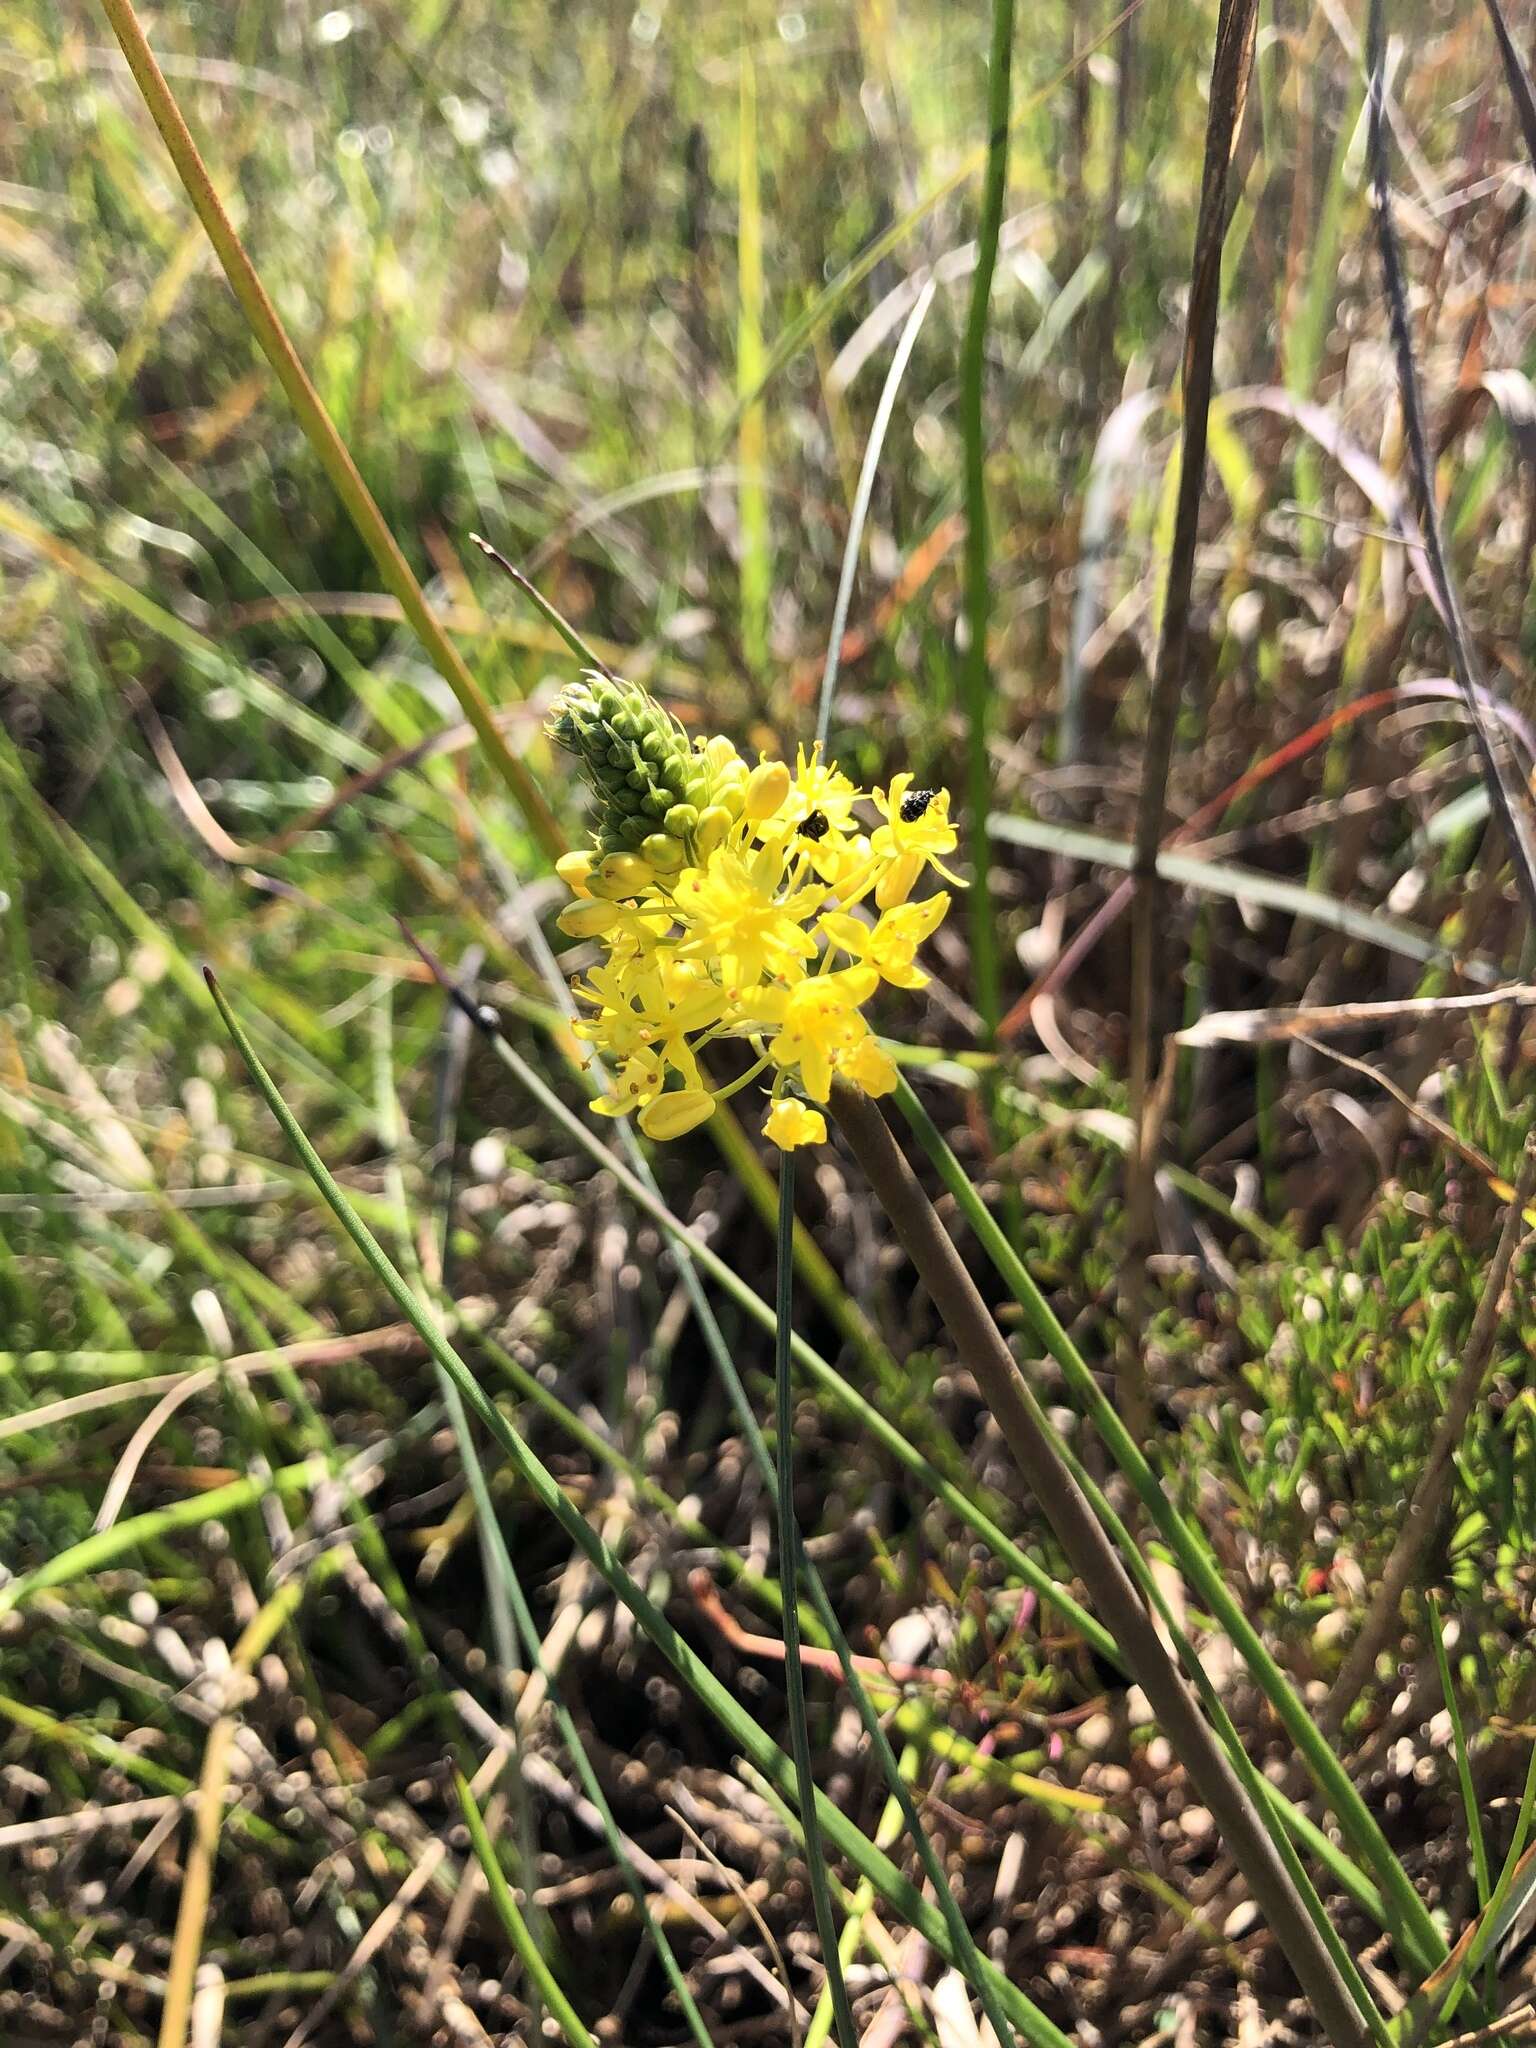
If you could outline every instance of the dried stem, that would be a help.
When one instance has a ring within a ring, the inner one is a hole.
[[[920,1274],[1047,1519],[1209,1810],[1335,2048],[1360,2048],[1370,2036],[1264,1824],[1167,1650],[1118,1554],[1029,1400],[1018,1367],[959,1254],[876,1105],[860,1092],[838,1083],[831,1098],[834,1114],[901,1242]]]
[[[1536,1134],[1534,1130],[1527,1140],[1517,1187],[1508,1208],[1456,1381],[1364,1623],[1318,1716],[1321,1727],[1332,1738],[1371,1678],[1378,1657],[1399,1628],[1401,1604],[1406,1591],[1425,1577],[1430,1551],[1449,1499],[1455,1451],[1463,1438],[1482,1385],[1502,1316],[1503,1296],[1527,1211],[1536,1195]]]
[[[1154,986],[1159,956],[1168,965],[1167,937],[1158,927],[1159,881],[1155,862],[1164,829],[1167,789],[1176,724],[1185,682],[1198,519],[1204,479],[1229,167],[1246,96],[1254,41],[1256,0],[1222,0],[1217,27],[1201,198],[1194,253],[1182,372],[1183,428],[1177,503],[1150,706],[1134,844],[1131,948],[1130,1073],[1134,1136],[1128,1187],[1132,1257],[1149,1243],[1155,1133],[1144,1128],[1152,1061]]]
[[[1409,467],[1418,504],[1429,582],[1448,637],[1454,677],[1464,700],[1492,810],[1502,827],[1530,927],[1536,928],[1536,848],[1527,799],[1513,790],[1504,767],[1501,737],[1488,712],[1488,700],[1477,655],[1447,555],[1411,335],[1406,283],[1393,215],[1386,114],[1384,0],[1371,0],[1368,18],[1368,144],[1379,251]],[[1509,82],[1524,82],[1517,62]],[[1495,9],[1495,27],[1503,21]]]

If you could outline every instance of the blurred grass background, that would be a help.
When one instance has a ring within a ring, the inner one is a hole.
[[[0,1562],[20,1576],[86,1540],[107,1496],[116,1519],[189,1504],[0,1623],[0,2007],[16,2040],[136,2042],[157,2037],[196,1781],[230,1646],[270,1591],[272,1565],[340,1559],[262,1663],[204,1951],[207,2040],[524,2038],[530,1990],[479,1894],[444,1753],[470,1770],[533,1686],[490,1575],[451,1413],[409,1336],[282,1149],[207,1003],[198,966],[211,962],[245,1011],[306,1129],[379,1234],[444,1294],[485,1383],[632,1571],[774,1729],[783,1727],[782,1666],[732,1645],[689,1584],[738,1576],[746,1630],[774,1629],[764,1498],[661,1238],[481,1046],[469,1046],[395,925],[400,915],[498,1007],[523,1056],[579,1101],[533,938],[563,897],[497,780],[478,759],[262,360],[101,18],[91,6],[13,0],[0,41]],[[858,778],[965,786],[961,361],[986,137],[987,10],[865,0],[851,6],[166,5],[145,18],[220,194],[376,501],[524,761],[568,827],[581,829],[569,769],[539,726],[576,665],[549,622],[468,541],[482,532],[622,672],[650,683],[697,730],[790,751],[809,736],[860,469],[892,351],[925,287],[871,500],[830,733]],[[1401,1519],[1461,1354],[1530,1113],[1524,1009],[1441,1013],[1338,1041],[1393,1083],[1282,1038],[1190,1048],[1172,1062],[1145,1320],[1126,1323],[1126,939],[1121,925],[1074,963],[1060,987],[1020,1007],[1117,881],[1130,835],[1172,523],[1178,386],[1214,9],[1028,9],[1018,27],[1001,254],[985,331],[993,875],[1006,1026],[994,1068],[960,918],[936,942],[934,988],[883,1020],[911,1045],[912,1071],[1096,1369],[1143,1349],[1155,1402],[1152,1455],[1300,1685],[1326,1688]],[[1528,963],[1517,906],[1446,673],[1440,632],[1399,545],[1407,500],[1363,161],[1361,20],[1346,6],[1275,0],[1233,169],[1189,704],[1177,736],[1172,823],[1266,769],[1205,819],[1174,893],[1159,1032],[1220,1011],[1447,996]],[[1058,2018],[1106,2040],[1284,2016],[1274,1964],[1155,1737],[1092,1649],[1031,1602],[915,1465],[808,1382],[797,1415],[801,1521],[855,1646],[954,1671],[965,1712],[934,1714],[920,1689],[897,1728],[986,1950]],[[1390,51],[1400,222],[1452,558],[1523,772],[1533,708],[1530,183],[1488,35],[1473,7],[1409,7]],[[791,1830],[526,1494],[492,1459],[486,1476],[564,1693],[620,1821],[709,1926],[648,1881],[717,2039],[788,2040],[786,1972],[809,2010],[809,1907]],[[1060,1577],[1051,1543],[883,1227],[835,1148],[802,1175],[802,1330],[919,1453]],[[1455,1473],[1438,1580],[1491,1832],[1507,1841],[1528,1751],[1532,1521],[1536,1518],[1527,1296],[1519,1286]],[[546,1720],[529,1709],[521,1790],[488,1817],[515,1851],[544,1946],[602,2039],[683,2037],[667,1981]],[[1351,1760],[1425,1895],[1455,1932],[1474,1897],[1446,1703],[1421,1610],[1349,1729]],[[706,1135],[656,1161],[672,1207],[770,1295],[772,1236],[748,1154],[723,1158]],[[868,1936],[859,1993],[875,2023],[957,2042],[944,1977],[887,1991],[895,1947]],[[815,1701],[825,1784],[872,1835],[884,1793],[825,1680]],[[1020,1771],[1110,1800],[1119,1823],[1088,1833],[1021,1787]],[[761,1416],[772,1349],[735,1301],[716,1305]],[[437,1838],[446,1847],[374,1949],[358,1945]],[[1239,1671],[1229,1700],[1258,1756],[1279,1755]],[[1064,1429],[1077,1424],[1051,1367],[1037,1377]]]

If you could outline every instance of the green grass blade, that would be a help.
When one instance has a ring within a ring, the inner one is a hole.
[[[1438,1602],[1432,1594],[1428,1598],[1431,1636],[1437,1670],[1451,1727],[1454,1754],[1470,1844],[1480,1912],[1487,1912],[1492,1892],[1490,1869],[1477,1794],[1460,1706],[1445,1646],[1442,1620]]]
[[[34,1595],[101,1571],[126,1554],[179,1530],[222,1522],[270,1494],[304,1493],[329,1475],[329,1461],[316,1457],[267,1474],[239,1479],[191,1497],[114,1523],[109,1529],[93,1533],[0,1587],[0,1618],[27,1603]]]
[[[539,845],[551,856],[562,851],[565,839],[529,768],[512,753],[464,659],[431,610],[417,580],[304,367],[222,203],[176,99],[150,47],[131,0],[102,0],[103,8],[139,90],[254,335],[273,368],[314,451],[394,597],[473,727],[486,757],[501,776]]]
[[[967,735],[967,806],[972,835],[969,905],[971,959],[976,1003],[988,1043],[1001,1016],[999,949],[990,885],[990,818],[992,803],[990,740],[994,706],[988,642],[991,607],[989,537],[986,502],[986,451],[983,410],[987,326],[1007,182],[1014,0],[993,0],[989,71],[987,164],[971,301],[960,366],[960,425],[963,438],[966,527],[964,587],[968,639],[961,676]]]
[[[738,159],[737,303],[737,384],[740,408],[737,430],[740,477],[738,490],[740,558],[739,569],[742,644],[749,665],[760,674],[767,663],[773,573],[765,476],[767,437],[765,393],[762,387],[764,282],[761,197],[759,175],[756,70],[750,51],[744,51],[740,61]]]
[[[1461,956],[1426,932],[1384,913],[1368,910],[1327,893],[1235,864],[1164,851],[1157,855],[1157,871],[1164,881],[1212,895],[1252,902],[1425,964],[1453,966],[1468,979],[1491,987],[1503,977],[1499,966],[1476,955]],[[1048,821],[998,814],[990,820],[993,834],[1009,843],[1129,871],[1134,855],[1129,843]]]
[[[594,2037],[583,2025],[538,1948],[506,1878],[469,1783],[460,1771],[454,1773],[455,1787],[477,1861],[481,1867],[495,1911],[538,1994],[572,2048],[598,2048]]]

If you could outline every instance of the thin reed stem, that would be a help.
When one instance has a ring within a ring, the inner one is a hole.
[[[1133,1137],[1128,1176],[1128,1226],[1132,1262],[1143,1256],[1150,1242],[1156,1133],[1145,1128],[1151,1084],[1156,978],[1170,968],[1167,936],[1160,926],[1157,854],[1163,834],[1172,751],[1187,672],[1191,601],[1213,379],[1229,167],[1246,97],[1254,39],[1257,0],[1221,0],[1212,72],[1200,208],[1197,222],[1182,367],[1183,421],[1178,490],[1151,693],[1132,863],[1130,1035],[1130,1082]]]
[[[993,794],[989,748],[993,694],[988,653],[990,610],[990,545],[987,519],[983,401],[988,313],[1006,193],[1014,13],[1013,0],[994,0],[989,68],[987,161],[974,277],[961,363],[959,416],[964,442],[964,475],[967,528],[965,548],[965,614],[968,636],[962,673],[963,700],[967,724],[967,786],[973,873],[969,899],[972,966],[976,1003],[989,1044],[1002,1014],[995,912],[991,899],[989,819]]]
[[[777,1449],[777,1532],[785,1657],[786,1700],[791,1750],[797,1779],[807,1872],[837,2036],[843,2048],[857,2048],[858,2037],[842,1967],[839,1939],[816,1814],[814,1767],[808,1721],[797,1598],[800,1569],[800,1539],[794,1504],[793,1444],[794,1396],[790,1343],[792,1329],[794,1265],[793,1251],[795,1162],[792,1152],[785,1152],[780,1163],[776,1245],[775,1426]]]
[[[1385,0],[1370,0],[1367,37],[1368,103],[1367,133],[1378,244],[1406,443],[1430,578],[1448,638],[1454,676],[1463,697],[1491,807],[1502,827],[1530,929],[1536,929],[1536,846],[1526,795],[1513,792],[1504,768],[1500,735],[1489,715],[1479,662],[1447,555],[1421,394],[1414,360],[1405,279],[1394,220],[1386,127]]]

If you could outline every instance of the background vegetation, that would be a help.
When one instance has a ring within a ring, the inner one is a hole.
[[[1533,1317],[1518,1259],[1503,1321],[1473,1333],[1531,1115],[1522,1004],[1445,1006],[1528,972],[1529,930],[1428,591],[1368,194],[1363,21],[1357,9],[1266,5],[1232,170],[1189,656],[1166,827],[1182,834],[1161,900],[1153,1073],[1162,1116],[1150,1214],[1127,1220],[1130,952],[1117,894],[1134,836],[1179,477],[1180,375],[1216,26],[1193,0],[1021,10],[979,441],[961,375],[988,133],[984,8],[863,0],[851,7],[167,4],[144,17],[231,219],[347,447],[499,728],[568,832],[582,801],[540,722],[580,666],[542,610],[470,544],[478,531],[623,673],[700,730],[791,753],[813,731],[829,636],[840,660],[830,744],[857,780],[909,769],[956,792],[964,853],[980,836],[968,751],[982,730],[1001,1028],[964,917],[940,933],[933,986],[883,1016],[925,1107],[1309,1710],[1323,1710],[1469,1355],[1477,1384],[1444,1507],[1339,1752],[1418,1896],[1453,1943],[1524,1840],[1532,1716]],[[823,2039],[833,2018],[792,1809],[664,1655],[402,1319],[283,1140],[207,995],[211,964],[298,1121],[487,1393],[704,1666],[774,1741],[790,1742],[770,1494],[719,1359],[772,1412],[772,1183],[754,1134],[708,1129],[654,1156],[664,1202],[722,1262],[715,1343],[653,1202],[585,1151],[558,997],[562,890],[256,347],[102,15],[16,0],[0,50],[0,2015],[15,2042]],[[838,1143],[800,1171],[794,1502],[979,1953],[1081,2041],[1320,2038],[1209,1814],[1117,1667],[1112,1645],[1040,1590],[1071,1576],[857,1167]],[[1478,9],[1399,9],[1386,50],[1395,219],[1451,566],[1520,798],[1533,761],[1531,171],[1491,25]],[[942,1198],[1052,1421],[1140,1533],[1174,1614],[1251,1755],[1315,1822],[1307,1849],[1347,1947],[1391,2026],[1434,1961],[1354,1859],[1228,1628],[1138,1520],[1134,1493],[1084,1423],[1079,1391]],[[975,2043],[975,1965],[846,1843],[829,1859],[860,2038]],[[821,1785],[858,1834],[925,1881],[809,1607],[809,1726]],[[982,692],[966,687],[966,476],[985,481],[991,609]],[[396,920],[496,1008],[511,1062],[450,1006]],[[1435,2038],[1518,2010],[1518,1949]],[[845,635],[832,622],[850,533],[868,496]]]

